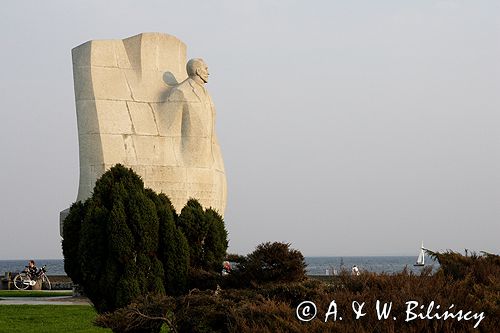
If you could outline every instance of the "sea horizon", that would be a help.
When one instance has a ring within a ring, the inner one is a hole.
[[[406,269],[415,273],[419,273],[423,267],[414,267],[417,256],[396,256],[304,256],[306,264],[306,273],[310,275],[326,275],[337,274],[343,270],[350,270],[354,264],[362,271],[378,273],[387,273],[392,274],[400,272]],[[39,268],[43,265],[47,265],[48,275],[66,275],[64,268],[64,259],[35,259],[36,264]],[[23,270],[27,264],[29,259],[0,259],[0,274],[3,275],[7,272],[18,272]],[[426,266],[433,266],[433,271],[439,267],[439,264],[426,255]]]
[[[341,257],[417,257],[418,253],[416,254],[412,254],[396,255],[392,254],[388,255],[304,255],[304,258],[320,258]],[[25,260],[27,261],[32,259],[35,260],[64,260],[64,258],[17,258],[1,259],[0,257],[0,261],[18,261]]]

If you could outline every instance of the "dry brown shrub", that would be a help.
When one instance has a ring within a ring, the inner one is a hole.
[[[210,332],[233,333],[275,333],[322,332],[359,333],[378,332],[397,333],[401,332],[414,333],[497,332],[500,325],[500,262],[497,256],[488,255],[453,259],[457,254],[452,254],[444,258],[441,268],[436,274],[431,274],[431,269],[424,269],[419,275],[404,269],[400,274],[390,275],[386,274],[364,273],[358,276],[352,276],[346,273],[331,277],[326,281],[308,279],[303,281],[271,283],[255,285],[245,289],[227,289],[215,291],[192,291],[187,295],[177,298],[175,306],[168,305],[163,309],[174,308],[175,320],[170,322],[175,326],[172,331],[195,333]],[[477,328],[472,328],[477,320],[429,319],[406,321],[407,301],[416,301],[425,307],[422,312],[425,314],[427,306],[432,302],[441,307],[439,311],[433,311],[441,314],[454,303],[453,314],[461,309],[477,313],[484,312],[485,317]],[[308,322],[301,322],[296,315],[297,306],[303,301],[311,301],[315,303],[318,310],[316,318]],[[376,306],[377,300],[383,303],[393,302],[389,319],[379,319],[376,314]],[[366,315],[357,319],[351,308],[353,301],[366,304],[363,309]],[[325,316],[333,299],[337,306],[339,320],[334,321],[331,315],[325,323]],[[116,320],[136,320],[137,316],[127,317],[123,315]]]
[[[120,333],[144,333],[159,332],[164,323],[169,327],[171,332],[176,332],[176,325],[172,313],[174,306],[174,298],[161,295],[147,295],[139,298],[124,308],[121,308],[111,313],[107,313],[100,315],[96,318],[95,323],[98,326],[112,329],[113,332]]]

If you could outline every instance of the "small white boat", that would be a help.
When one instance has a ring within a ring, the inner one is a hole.
[[[425,253],[423,243],[423,241],[421,247],[416,263],[415,262],[414,266],[424,266],[425,258]]]

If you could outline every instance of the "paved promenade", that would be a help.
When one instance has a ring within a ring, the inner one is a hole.
[[[0,305],[55,305],[91,305],[90,301],[84,297],[60,296],[55,297],[0,297]]]

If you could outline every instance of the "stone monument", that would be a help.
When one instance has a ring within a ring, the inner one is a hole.
[[[122,40],[92,40],[72,49],[74,81],[79,144],[80,178],[77,199],[83,201],[91,196],[96,180],[107,170],[118,163],[131,168],[142,177],[146,187],[167,194],[178,213],[190,198],[195,198],[205,207],[212,207],[223,216],[226,203],[226,180],[222,156],[215,132],[215,108],[205,86],[208,80],[208,68],[202,59],[193,59],[186,63],[186,45],[175,37],[159,33],[144,33]],[[70,209],[61,212],[61,224]]]

